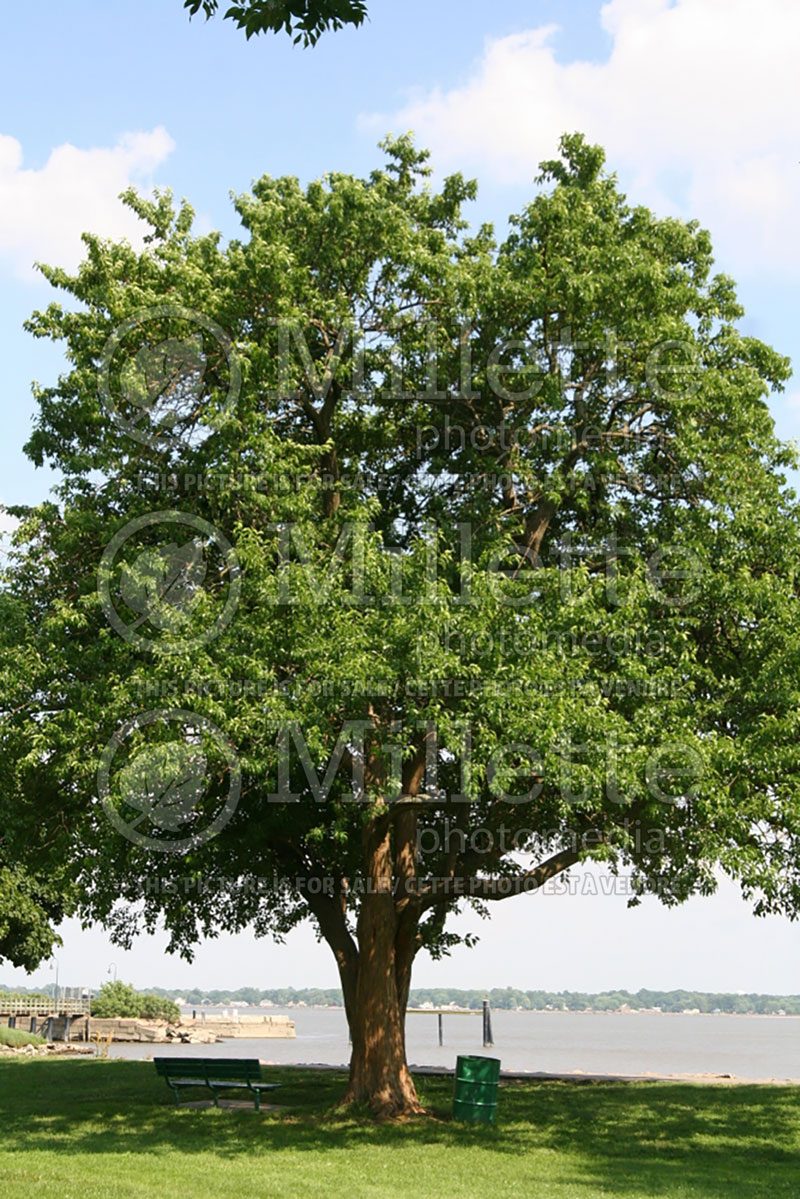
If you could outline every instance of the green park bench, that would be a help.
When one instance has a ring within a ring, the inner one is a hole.
[[[259,1111],[261,1092],[278,1088],[281,1084],[262,1081],[260,1061],[253,1059],[196,1058],[155,1057],[153,1061],[158,1075],[163,1077],[174,1094],[176,1105],[179,1101],[180,1088],[201,1087],[212,1092],[215,1106],[219,1107],[220,1093],[235,1089],[246,1089],[254,1095],[254,1108]]]

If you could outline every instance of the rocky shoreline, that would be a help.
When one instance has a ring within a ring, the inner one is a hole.
[[[237,1019],[221,1018],[193,1020],[185,1017],[176,1023],[136,1018],[103,1018],[86,1016],[74,1017],[68,1022],[63,1016],[40,1021],[36,1032],[57,1043],[95,1043],[110,1040],[117,1043],[186,1044],[211,1044],[240,1038],[255,1039],[292,1039],[296,1036],[294,1022],[282,1016],[246,1017]]]
[[[93,1055],[95,1051],[93,1046],[85,1044],[75,1044],[50,1042],[38,1045],[33,1044],[14,1046],[0,1044],[0,1056],[53,1057]]]

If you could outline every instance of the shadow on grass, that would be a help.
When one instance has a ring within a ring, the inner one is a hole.
[[[787,1087],[714,1087],[650,1083],[527,1082],[502,1085],[496,1126],[473,1126],[450,1121],[451,1078],[419,1077],[420,1094],[433,1118],[380,1125],[334,1108],[346,1082],[342,1073],[270,1067],[264,1077],[284,1084],[270,1099],[288,1109],[273,1113],[178,1108],[151,1063],[123,1061],[0,1061],[0,1108],[6,1152],[42,1150],[81,1154],[202,1152],[212,1148],[216,1156],[273,1154],[278,1150],[336,1153],[360,1146],[470,1148],[521,1158],[543,1152],[562,1153],[581,1167],[571,1183],[576,1189],[598,1184],[606,1194],[661,1196],[696,1194],[704,1199],[718,1199],[796,1196],[800,1189],[800,1091]]]

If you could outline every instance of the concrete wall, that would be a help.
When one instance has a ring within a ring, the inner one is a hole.
[[[113,1032],[113,1041],[152,1043],[156,1044],[177,1043],[176,1038],[168,1038],[165,1033],[168,1027],[179,1028],[181,1032],[208,1034],[227,1039],[295,1038],[295,1024],[284,1017],[259,1017],[241,1018],[237,1021],[220,1019],[194,1020],[182,1018],[179,1025],[169,1025],[165,1022],[151,1022],[134,1019],[104,1019],[76,1015],[70,1021],[69,1040],[79,1042],[91,1041],[97,1036],[105,1039]],[[54,1017],[52,1035],[55,1041],[65,1040],[66,1021],[64,1017]],[[48,1018],[36,1017],[36,1032],[40,1035],[47,1035]],[[26,1032],[30,1030],[30,1016],[16,1016],[16,1027]],[[0,1024],[8,1026],[9,1016],[1,1016]]]
[[[272,1038],[295,1038],[295,1024],[286,1017],[241,1017],[235,1021],[212,1017],[193,1020],[184,1016],[179,1024],[182,1030],[212,1033],[221,1038],[245,1038],[249,1039]]]

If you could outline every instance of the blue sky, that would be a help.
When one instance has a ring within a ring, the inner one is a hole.
[[[403,4],[372,0],[368,25],[325,37],[314,50],[294,49],[287,38],[245,40],[228,22],[188,21],[180,0],[72,0],[69,5],[14,6],[4,13],[0,77],[0,353],[3,369],[0,499],[7,503],[37,501],[51,482],[20,453],[31,426],[30,381],[51,381],[59,366],[58,350],[28,338],[20,326],[28,313],[49,300],[49,287],[29,269],[36,258],[74,266],[81,228],[134,237],[137,232],[114,197],[125,184],[168,186],[193,202],[201,225],[236,233],[229,196],[263,173],[315,178],[327,170],[367,172],[379,161],[375,143],[387,132],[413,128],[443,169],[461,169],[481,180],[474,218],[503,224],[531,196],[537,161],[554,154],[559,132],[579,128],[603,144],[631,199],[677,215],[698,217],[713,234],[719,267],[738,279],[749,331],[800,360],[795,298],[800,277],[800,244],[795,226],[800,178],[794,121],[799,97],[800,10],[782,0],[727,0],[623,0],[558,3],[554,0],[412,0]],[[653,902],[629,914],[622,897],[543,897],[502,904],[480,947],[442,964],[419,963],[417,982],[585,988],[641,985],[800,991],[798,933],[786,920],[756,921],[731,889],[669,913]],[[141,940],[130,956],[108,947],[104,934],[69,927],[62,953],[62,982],[96,982],[110,960],[132,981],[209,985],[336,984],[333,962],[307,929],[281,947],[226,937],[203,949],[193,970],[163,957],[161,941]],[[779,433],[786,438],[800,434],[800,383],[772,404]],[[25,981],[21,973],[0,968],[0,981]]]

